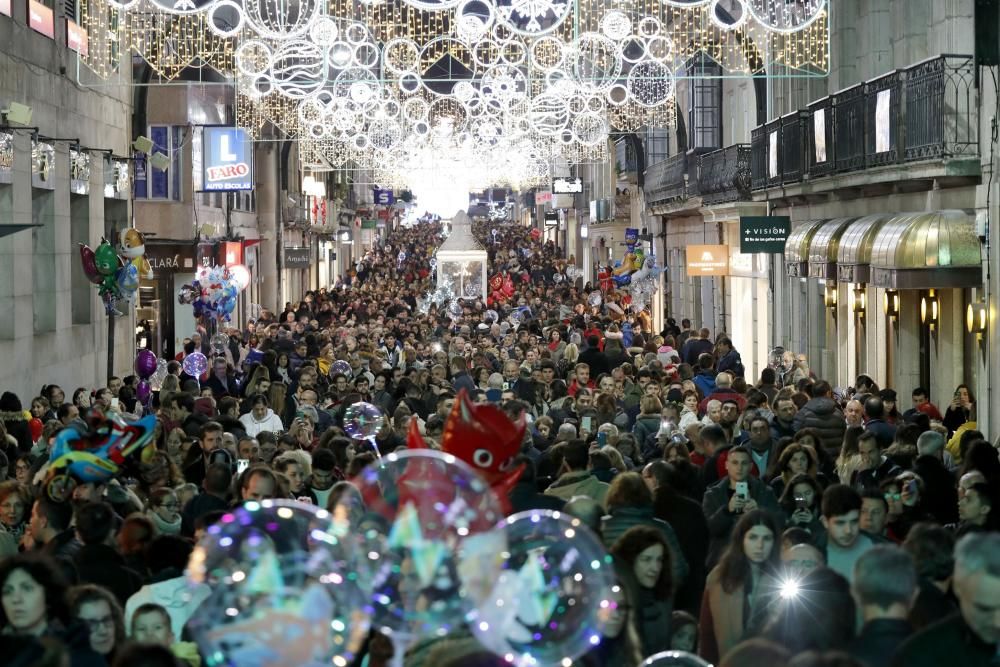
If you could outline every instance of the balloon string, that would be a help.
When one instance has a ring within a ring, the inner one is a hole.
[[[376,456],[380,461],[382,459],[382,455],[378,446],[374,435],[367,438],[375,452]]]

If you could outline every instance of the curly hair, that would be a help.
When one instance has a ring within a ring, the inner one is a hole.
[[[663,550],[663,562],[659,577],[653,589],[658,599],[669,599],[673,591],[671,551],[663,532],[656,528],[641,525],[632,527],[623,534],[610,549],[612,555],[622,560],[630,568],[634,568],[636,560],[643,551],[655,545],[661,545]]]
[[[38,554],[22,553],[0,560],[0,588],[4,587],[7,581],[15,571],[23,571],[42,587],[45,593],[46,617],[48,622],[57,621],[65,623],[69,616],[65,595],[67,586],[61,570],[51,558]],[[6,627],[11,623],[2,604],[0,607],[0,627]]]

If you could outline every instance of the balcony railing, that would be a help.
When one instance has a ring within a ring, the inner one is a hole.
[[[699,162],[699,188],[704,204],[709,205],[750,199],[751,185],[751,148],[749,144],[738,144],[702,155]]]
[[[906,70],[906,89],[907,111],[904,124],[906,142],[903,158],[908,161],[935,158],[977,155],[979,127],[978,122],[974,59],[970,56],[946,55],[914,65]]]
[[[945,54],[851,87],[811,103],[807,109],[772,120],[751,132],[752,190],[759,190],[840,173],[849,173],[869,168],[922,160],[974,157],[978,154],[979,118],[973,56]]]
[[[647,168],[644,188],[647,199],[650,203],[663,203],[687,198],[686,176],[688,172],[688,155],[683,153],[668,158]]]

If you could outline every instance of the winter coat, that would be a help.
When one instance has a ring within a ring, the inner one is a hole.
[[[694,376],[693,380],[695,384],[701,392],[703,396],[707,396],[713,393],[716,389],[715,371],[710,370],[703,370]]]
[[[709,527],[711,538],[707,563],[710,567],[715,565],[729,541],[732,530],[741,515],[729,511],[728,505],[732,495],[729,477],[724,477],[707,489],[703,497],[702,508]],[[749,496],[755,501],[760,509],[770,512],[780,523],[783,516],[775,496],[767,484],[752,477],[747,480]]]
[[[271,408],[267,408],[267,412],[262,420],[255,419],[252,412],[242,415],[239,420],[244,427],[248,436],[256,437],[259,433],[268,431],[277,433],[285,430],[281,420],[274,412]]]
[[[645,450],[647,440],[650,436],[654,436],[658,433],[661,423],[661,417],[658,415],[641,415],[636,421],[632,429],[632,432],[640,449]]]
[[[728,372],[737,377],[744,377],[745,371],[740,355],[734,348],[718,360],[717,367],[718,372]]]
[[[809,400],[797,413],[793,422],[793,427],[796,432],[804,428],[812,428],[816,429],[825,449],[836,457],[842,447],[844,434],[846,430],[846,422],[843,413],[837,406],[833,400],[827,397],[816,397]]]

